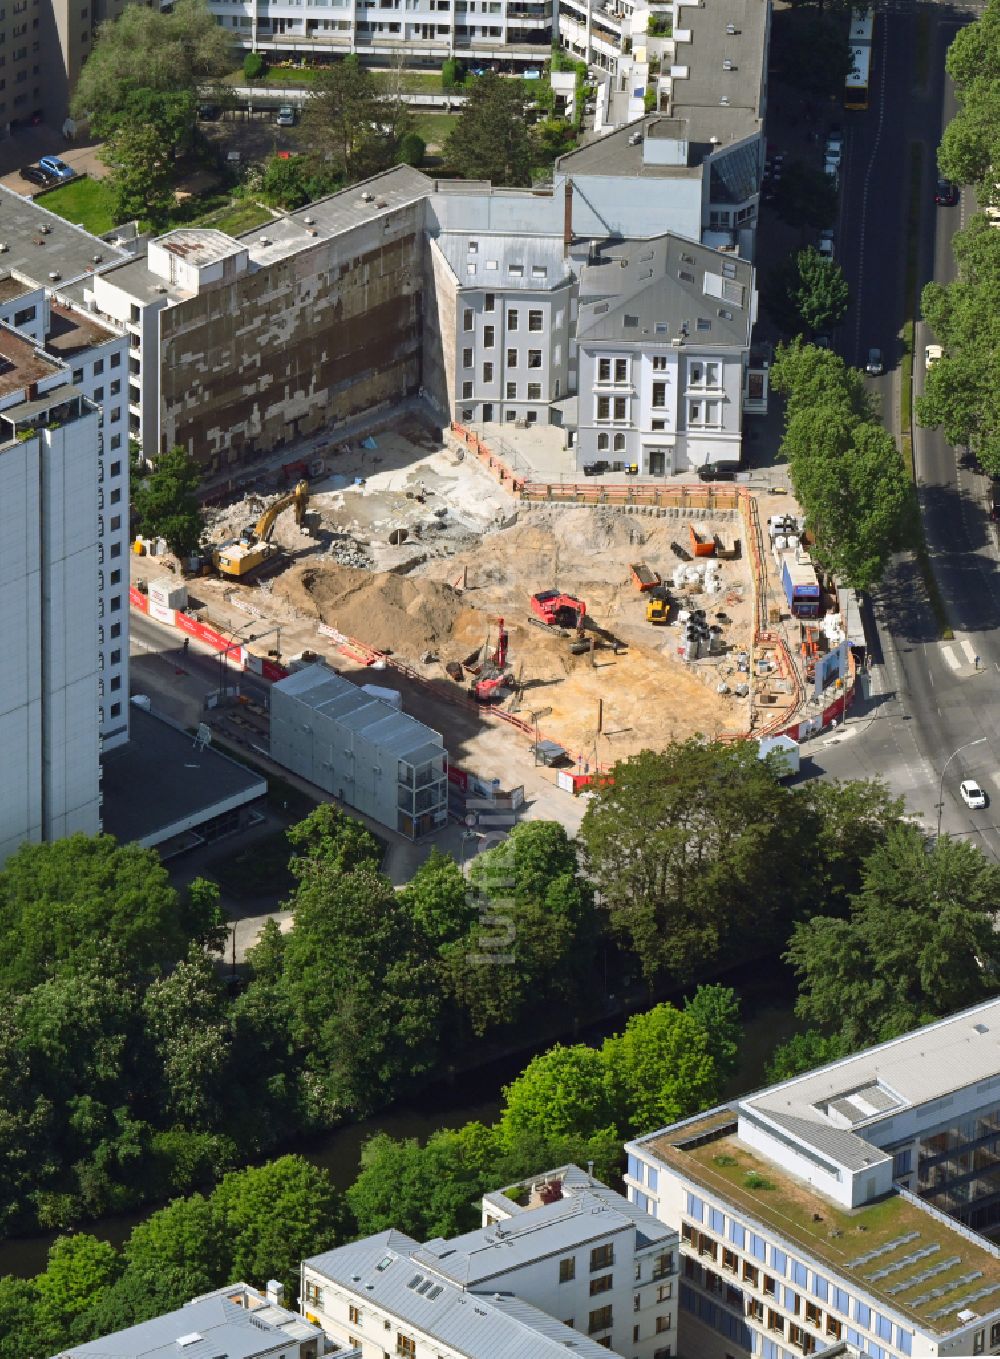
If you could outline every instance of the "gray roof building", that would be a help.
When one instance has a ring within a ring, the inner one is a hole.
[[[0,266],[6,271],[12,271],[38,284],[57,289],[84,275],[92,274],[116,261],[129,258],[126,253],[49,211],[40,203],[0,185]]]

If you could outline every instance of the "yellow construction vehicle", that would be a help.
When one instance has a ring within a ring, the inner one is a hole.
[[[669,598],[662,594],[658,594],[647,598],[646,607],[646,618],[648,622],[655,624],[666,624],[669,618],[670,606]]]
[[[309,483],[303,479],[297,483],[294,490],[272,502],[253,525],[244,530],[239,539],[222,544],[213,551],[213,564],[222,575],[239,579],[244,578],[260,566],[278,551],[270,541],[277,518],[283,510],[294,505],[296,522],[301,527],[304,521],[309,499]]]

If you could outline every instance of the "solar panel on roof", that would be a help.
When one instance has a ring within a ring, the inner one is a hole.
[[[422,1281],[423,1277],[421,1274],[415,1274],[407,1284],[407,1288],[414,1289]]]
[[[442,1285],[434,1285],[427,1295],[429,1300],[434,1300],[443,1292]]]
[[[879,1247],[859,1257],[849,1264],[848,1268],[857,1269],[874,1260],[892,1252],[907,1244],[919,1238],[919,1232],[910,1232],[893,1239]]]
[[[933,1244],[921,1248],[887,1265],[877,1272],[866,1276],[873,1282],[882,1279],[918,1263],[922,1260],[936,1254],[941,1248],[939,1244]],[[906,1280],[896,1286],[899,1292],[909,1285],[910,1281]]]

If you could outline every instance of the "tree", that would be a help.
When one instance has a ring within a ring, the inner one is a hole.
[[[466,102],[454,128],[447,138],[444,149],[445,159],[454,170],[465,178],[487,180],[495,185],[528,186],[531,181],[532,147],[526,116],[528,102],[521,82],[488,72],[469,87]]]
[[[771,373],[772,386],[787,396],[782,454],[787,459],[795,494],[806,513],[807,523],[816,540],[811,552],[817,563],[840,583],[860,589],[870,588],[882,575],[893,553],[912,539],[914,507],[913,490],[891,435],[875,422],[860,373],[846,367],[837,355],[797,341],[779,347]]]
[[[175,446],[158,458],[152,471],[134,486],[133,499],[141,533],[149,537],[163,536],[174,554],[180,557],[191,555],[198,551],[203,530],[203,517],[197,494],[201,479],[201,469],[193,456],[179,446]]]
[[[20,1279],[11,1275],[0,1275],[0,1359],[24,1359],[24,1355],[30,1355],[39,1338],[36,1312],[37,1302],[36,1279]],[[56,1350],[62,1347],[56,1344]]]
[[[849,289],[840,266],[832,259],[824,257],[811,245],[795,256],[796,276],[790,291],[790,300],[806,326],[815,332],[829,329],[838,323],[846,313],[849,295]]]
[[[294,852],[290,862],[291,872],[301,880],[313,871],[345,873],[368,864],[377,870],[383,857],[384,847],[359,819],[350,816],[333,802],[319,803],[304,819],[288,829],[286,835]]]
[[[229,1021],[229,1006],[225,987],[202,948],[193,944],[188,954],[167,977],[152,982],[143,1001],[146,1027],[162,1065],[166,1097],[166,1112],[178,1125],[197,1131],[215,1130],[221,1121],[222,1097],[227,1085],[232,1039]]]
[[[985,216],[977,215],[952,239],[959,277],[949,285],[927,284],[922,295],[922,311],[927,324],[945,348],[945,354],[927,371],[924,390],[917,403],[918,420],[926,426],[941,425],[948,441],[974,449],[985,471],[995,475],[1000,473],[1000,356],[1000,324],[997,307],[1000,297],[1000,234]]]
[[[664,1003],[629,1019],[623,1034],[605,1040],[603,1054],[618,1127],[630,1136],[675,1122],[711,1105],[720,1095],[720,1076],[711,1055],[709,1038],[700,1021],[690,1014]]]
[[[203,0],[178,0],[169,11],[128,6],[117,20],[100,24],[94,49],[79,75],[71,106],[76,118],[88,118],[95,133],[104,139],[124,126],[147,119],[136,119],[135,97],[146,98],[147,93],[188,96],[192,113],[200,85],[227,72],[232,66],[231,42]],[[153,124],[163,127],[166,104],[160,104],[160,116]]]
[[[426,152],[426,142],[418,133],[411,131],[403,135],[400,141],[398,157],[399,163],[415,167],[422,166]]]
[[[322,69],[303,110],[301,135],[313,159],[322,166],[342,176],[350,183],[373,175],[395,164],[403,136],[409,130],[410,116],[405,105],[385,93],[374,75],[352,54]]]
[[[826,1034],[839,1034],[848,1050],[891,1037],[996,993],[1000,940],[994,928],[993,915],[1000,886],[1000,868],[966,842],[942,837],[931,850],[920,830],[906,822],[892,830],[866,861],[861,892],[852,900],[849,920],[818,916],[795,926],[786,957],[801,978],[797,1014]]]
[[[251,83],[261,78],[265,71],[265,60],[260,52],[250,51],[245,54],[243,61],[243,72],[246,79]]]
[[[302,1259],[342,1244],[350,1236],[351,1220],[343,1199],[333,1186],[327,1171],[311,1164],[300,1156],[288,1155],[271,1162],[227,1175],[212,1195],[211,1206],[227,1237],[232,1276],[264,1288],[269,1278],[276,1278],[285,1285],[285,1297],[295,1298]]]
[[[222,1216],[202,1194],[195,1194],[174,1201],[135,1227],[123,1249],[127,1269],[120,1285],[133,1296],[142,1298],[142,1314],[134,1317],[136,1322],[178,1308],[194,1297],[232,1281],[232,1239]]]
[[[959,182],[977,184],[981,204],[992,200],[995,194],[995,168],[1000,162],[1000,7],[992,0],[977,20],[959,30],[952,42],[946,58],[946,68],[955,83],[959,110],[945,130],[938,155],[942,174]]]
[[[606,1062],[601,1052],[582,1044],[569,1047],[557,1045],[535,1057],[520,1076],[504,1089],[504,1106],[498,1128],[499,1135],[509,1146],[523,1136],[543,1139],[548,1136],[589,1136],[607,1127],[617,1132],[614,1113],[606,1085],[607,1077]]]
[[[46,1347],[53,1352],[91,1339],[94,1333],[94,1301],[116,1282],[122,1271],[123,1263],[118,1251],[108,1243],[88,1234],[74,1236],[60,1236],[50,1247],[46,1269],[35,1278],[36,1324],[46,1339]]]
[[[849,1055],[847,1047],[839,1034],[824,1035],[815,1029],[808,1029],[794,1035],[774,1049],[765,1071],[765,1078],[769,1084],[779,1083]]]
[[[120,846],[110,835],[89,837],[79,834],[56,841],[23,845],[0,869],[0,995],[24,992],[48,977],[75,971],[94,962],[109,970],[115,959],[132,974],[156,973],[184,954],[188,945],[186,909],[173,888],[156,852],[132,844]]]
[[[467,935],[476,918],[476,904],[462,870],[451,856],[434,847],[399,894],[400,903],[404,905],[430,949],[439,953],[448,945]]]
[[[813,828],[810,835],[813,891],[816,900],[824,903],[827,913],[847,913],[850,898],[861,889],[864,864],[870,854],[883,843],[891,830],[903,821],[905,814],[905,799],[891,795],[886,785],[879,780],[811,780],[796,789],[794,795]]]
[[[729,942],[751,933],[762,949],[798,905],[794,866],[799,860],[795,804],[768,764],[760,761],[753,743],[726,744],[692,739],[659,752],[645,751],[615,766],[613,781],[598,791],[584,814],[580,835],[590,871],[615,934],[633,951],[650,981],[667,975],[682,978],[722,955]],[[774,893],[773,884],[780,876],[784,893]]]
[[[739,1063],[742,1032],[740,1000],[733,988],[715,984],[699,986],[691,999],[685,999],[684,1013],[690,1015],[700,1026],[708,1039],[708,1048],[721,1083],[727,1082],[735,1076]]]

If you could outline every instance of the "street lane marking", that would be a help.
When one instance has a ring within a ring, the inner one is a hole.
[[[972,643],[967,639],[962,639],[961,646],[970,663],[975,663],[977,653]]]
[[[961,667],[961,662],[955,654],[953,648],[949,646],[942,646],[941,651],[942,657],[951,669],[957,670]]]

